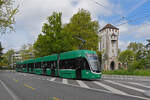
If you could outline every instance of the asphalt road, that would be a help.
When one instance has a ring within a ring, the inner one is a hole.
[[[144,95],[144,92],[150,89],[150,82],[149,80],[145,81],[138,80],[120,79],[110,78],[106,77],[100,80],[84,80],[64,79],[56,77],[38,75],[23,73],[4,71],[0,71],[0,100],[150,100],[147,96]]]

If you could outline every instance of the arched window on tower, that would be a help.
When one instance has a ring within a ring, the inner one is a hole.
[[[117,35],[114,34],[116,33],[112,33],[111,38],[112,42],[113,40],[117,40]]]

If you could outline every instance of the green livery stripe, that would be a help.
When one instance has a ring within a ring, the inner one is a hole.
[[[93,73],[89,70],[82,70],[81,73],[83,79],[97,79],[101,78],[101,73]]]
[[[76,78],[76,71],[75,70],[67,69],[63,69],[59,70],[59,76],[65,78]]]
[[[36,74],[40,74],[38,75],[43,74],[43,70],[40,68],[38,69],[34,69],[34,73]]]

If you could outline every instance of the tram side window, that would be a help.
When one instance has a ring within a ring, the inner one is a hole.
[[[64,69],[64,64],[63,60],[60,60],[59,65],[59,69]]]
[[[35,64],[36,68],[41,68],[41,62],[39,62]]]
[[[21,68],[21,65],[16,65],[17,68]]]
[[[70,59],[68,62],[69,69],[75,69],[76,67],[76,59]]]
[[[50,64],[51,65],[51,69],[56,68],[56,61],[51,61]]]
[[[28,67],[31,68],[31,63],[30,64],[29,62]]]
[[[76,60],[74,59],[68,59],[66,60],[60,60],[60,64],[59,65],[60,69],[75,69],[76,65]]]
[[[43,62],[42,65],[42,67],[46,68],[47,66],[47,62]]]
[[[23,68],[23,67],[22,63],[19,67],[19,68]]]
[[[23,68],[26,68],[26,64],[25,65],[24,63]]]
[[[54,68],[54,65],[52,61],[50,63],[51,69]]]
[[[48,62],[44,62],[46,63],[46,67],[49,68],[51,68],[51,62],[49,60]]]
[[[50,66],[50,62],[46,62],[47,64],[47,68],[48,68],[52,67]]]
[[[90,70],[89,65],[86,59],[84,58],[80,58],[76,59],[77,66],[75,67],[81,67],[82,70],[89,70],[89,68]]]
[[[16,68],[20,68],[20,65],[16,65]]]
[[[34,63],[30,63],[28,64],[29,68],[34,68]]]
[[[81,65],[84,70],[90,70],[89,65],[86,59],[83,58],[82,60],[82,64]]]

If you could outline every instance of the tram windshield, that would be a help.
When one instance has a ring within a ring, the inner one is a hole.
[[[98,58],[96,54],[87,54],[87,58],[90,66],[93,72],[100,72],[100,64]]]

